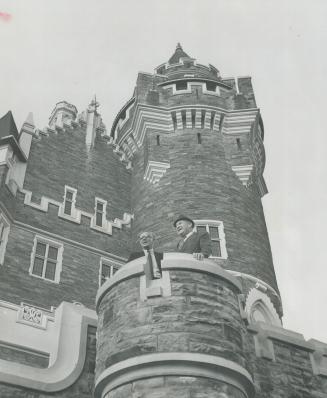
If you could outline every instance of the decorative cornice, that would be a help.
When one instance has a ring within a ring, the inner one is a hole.
[[[246,369],[234,362],[220,357],[205,354],[178,352],[168,352],[166,353],[155,353],[137,356],[117,363],[106,369],[97,379],[95,385],[95,398],[102,398],[110,391],[124,384],[131,383],[137,380],[161,376],[178,376],[201,377],[212,379],[232,385],[244,393],[245,397],[252,398],[254,395],[254,386],[251,376]]]

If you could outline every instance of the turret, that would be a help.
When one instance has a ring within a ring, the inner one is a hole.
[[[263,142],[263,125],[259,110],[256,105],[250,78],[222,78],[217,68],[200,64],[186,53],[179,43],[174,53],[167,62],[156,68],[154,74],[139,73],[133,96],[117,115],[111,131],[111,142],[117,154],[128,161],[128,165],[132,170],[131,189],[132,211],[134,215],[132,230],[133,252],[138,250],[137,236],[143,231],[153,231],[159,239],[156,250],[164,252],[161,279],[149,281],[145,269],[144,259],[129,262],[99,289],[97,301],[99,319],[96,383],[96,397],[105,398],[121,394],[128,398],[140,392],[138,386],[146,392],[144,396],[180,396],[182,390],[187,396],[200,385],[209,398],[215,394],[230,398],[254,396],[254,387],[249,364],[250,359],[245,349],[249,336],[246,331],[246,324],[258,321],[277,326],[281,326],[282,308],[275,276],[267,231],[261,202],[261,198],[267,191],[263,176],[265,157]],[[208,231],[211,240],[212,254],[208,260],[198,261],[189,254],[177,253],[177,241],[173,221],[178,213],[192,216],[197,231]]]

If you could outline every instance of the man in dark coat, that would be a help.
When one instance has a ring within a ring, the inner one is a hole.
[[[155,252],[153,248],[155,237],[152,232],[142,232],[139,236],[139,241],[143,251],[131,253],[128,262],[141,257],[145,257],[147,263],[145,269],[146,273],[150,279],[161,279],[161,261],[163,258],[163,253]]]
[[[178,243],[177,247],[177,251],[185,253],[189,253],[193,255],[197,260],[202,260],[205,258],[209,257],[212,253],[210,236],[207,232],[199,233],[194,231],[194,221],[188,217],[184,215],[180,215],[174,222],[174,226],[178,235],[182,238]]]

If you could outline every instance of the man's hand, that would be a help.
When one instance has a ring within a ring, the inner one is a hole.
[[[202,261],[204,258],[204,254],[202,253],[193,253],[193,257],[197,259],[198,260]]]

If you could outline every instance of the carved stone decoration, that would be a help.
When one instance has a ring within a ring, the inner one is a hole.
[[[250,324],[257,322],[262,322],[277,326],[282,326],[281,321],[275,308],[272,302],[267,294],[261,291],[257,288],[252,288],[249,293],[246,299],[245,306],[244,310]]]
[[[47,329],[47,317],[45,313],[39,308],[35,307],[22,303],[21,302],[21,307],[17,314],[17,322],[27,324],[27,325],[43,329]]]

